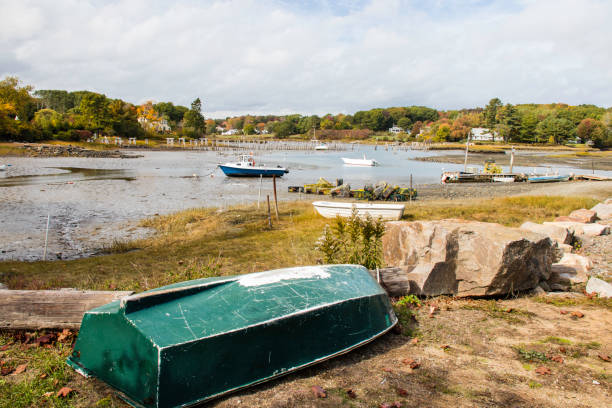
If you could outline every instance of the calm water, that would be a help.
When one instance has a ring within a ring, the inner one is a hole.
[[[11,158],[4,161],[12,165],[7,172],[0,172],[0,260],[15,259],[33,260],[42,258],[46,223],[49,215],[49,246],[47,259],[68,258],[90,255],[98,248],[117,239],[133,238],[145,235],[147,231],[135,227],[134,221],[157,214],[163,214],[192,207],[217,207],[258,201],[260,179],[226,178],[216,164],[235,160],[235,153],[186,151],[168,152],[144,151],[144,157],[130,159],[55,158]],[[414,185],[438,182],[442,170],[461,170],[463,165],[412,161],[414,157],[450,153],[446,152],[397,151],[369,146],[355,146],[355,150],[337,152],[293,151],[267,152],[254,156],[258,163],[287,166],[291,172],[276,181],[280,200],[297,199],[299,195],[287,193],[287,186],[316,182],[322,176],[333,183],[338,177],[355,188],[382,180],[395,184],[408,185],[412,173]],[[342,162],[341,157],[361,158],[365,154],[383,164],[377,167],[345,167]],[[272,179],[263,179],[261,195],[264,201],[266,194],[272,195]],[[560,173],[585,172],[576,169],[560,169]],[[514,167],[516,172],[530,172],[532,168]]]

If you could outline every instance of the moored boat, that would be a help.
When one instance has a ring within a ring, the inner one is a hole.
[[[233,177],[257,177],[261,176],[266,177],[270,177],[275,176],[280,177],[289,172],[286,168],[279,166],[276,167],[268,166],[262,164],[256,165],[254,158],[250,155],[240,155],[240,162],[229,162],[219,166],[226,176]]]
[[[553,175],[530,175],[527,180],[528,182],[533,183],[558,182],[569,181],[569,176]]]
[[[515,182],[515,177],[514,175],[508,176],[502,175],[500,175],[496,176],[492,176],[493,182],[499,182],[506,183]]]
[[[391,329],[397,322],[387,295],[364,267],[353,265],[325,265],[282,269],[239,276],[202,279],[174,284],[129,297],[89,311],[84,316],[79,335],[68,363],[80,373],[95,376],[119,390],[130,404],[141,407],[173,407],[194,405],[245,387],[263,382],[347,352],[376,338]]]
[[[362,159],[342,158],[343,161],[345,165],[350,166],[363,166],[367,167],[376,166],[380,164],[379,162],[378,162],[374,159],[367,159],[365,154],[364,154]]]
[[[402,217],[405,206],[404,204],[370,203],[333,202],[321,201],[316,201],[312,203],[319,214],[326,218],[334,218],[337,216],[347,217],[351,216],[353,209],[357,209],[357,216],[365,216],[368,214],[374,218],[380,217],[384,220],[398,220]]]

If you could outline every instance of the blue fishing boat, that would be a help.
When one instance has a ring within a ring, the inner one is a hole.
[[[355,265],[326,265],[289,268],[230,277],[208,278],[184,282],[133,295],[89,311],[84,316],[79,334],[68,364],[82,374],[99,378],[120,391],[120,395],[133,406],[151,408],[191,406],[234,391],[272,379],[350,351],[388,332],[398,322],[387,295],[365,267]]]
[[[240,155],[240,162],[229,162],[219,166],[226,176],[233,177],[257,177],[261,176],[266,177],[270,177],[275,176],[280,177],[289,172],[286,168],[279,166],[273,167],[262,164],[256,165],[254,158],[250,155]]]
[[[562,182],[567,181],[569,180],[569,176],[553,175],[530,175],[528,178],[528,182],[531,183],[535,183],[556,182]]]

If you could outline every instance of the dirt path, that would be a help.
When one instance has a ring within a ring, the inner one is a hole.
[[[410,336],[391,334],[357,351],[271,383],[241,393],[210,405],[219,408],[242,406],[253,407],[334,407],[338,406],[369,407],[399,401],[403,406],[454,407],[484,406],[489,407],[581,407],[612,406],[611,364],[597,356],[612,353],[612,309],[589,304],[582,298],[554,298],[550,300],[560,305],[542,303],[545,298],[524,298],[509,300],[461,300],[439,299],[432,301],[442,309],[431,319],[423,306],[418,312],[414,330],[419,343],[413,344]],[[310,389],[315,384],[328,391],[328,398],[315,398]],[[560,314],[561,310],[583,312],[584,318],[571,317],[567,314]],[[413,359],[421,365],[411,370],[404,359]],[[539,367],[547,367],[551,374],[537,374]],[[357,397],[349,398],[347,389],[353,390]],[[564,306],[563,302],[580,304]]]

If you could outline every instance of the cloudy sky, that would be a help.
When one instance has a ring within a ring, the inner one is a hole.
[[[442,109],[483,106],[494,96],[511,103],[591,103],[607,107],[612,106],[612,0],[375,0],[367,1],[281,0],[173,1],[151,0],[0,0],[0,76],[15,75],[37,89],[93,90],[136,103],[149,99],[188,105],[196,97],[202,97],[207,117],[249,113],[348,113],[376,107],[424,105]]]

